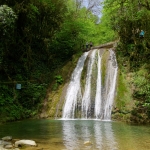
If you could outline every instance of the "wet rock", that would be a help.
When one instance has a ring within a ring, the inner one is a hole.
[[[20,140],[15,142],[15,147],[22,146],[23,145],[36,146],[37,146],[36,142],[32,140]]]
[[[21,150],[17,147],[20,146],[37,146],[36,142],[32,140],[26,140],[12,139],[12,137],[10,136],[6,136],[0,139],[3,139],[1,140],[0,141],[0,150]]]
[[[2,140],[7,141],[11,141],[12,140],[12,136],[6,136],[2,138]]]
[[[14,148],[13,147],[12,143],[11,142],[7,142],[7,141],[0,140],[0,150],[6,150]]]
[[[7,141],[0,140],[0,145],[4,146],[7,145],[11,145],[11,142],[7,142]]]
[[[7,145],[3,147],[7,149],[12,149],[13,147],[13,145],[11,144]]]

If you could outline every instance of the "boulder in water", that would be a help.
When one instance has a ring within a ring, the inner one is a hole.
[[[13,147],[13,145],[11,144],[4,146],[6,149],[12,149]]]
[[[32,140],[20,140],[15,142],[15,147],[19,147],[17,146],[21,145],[19,146],[23,145],[36,146],[37,146],[36,142]]]
[[[0,141],[0,150],[3,150],[12,149],[13,147],[12,143],[7,141],[1,140]]]

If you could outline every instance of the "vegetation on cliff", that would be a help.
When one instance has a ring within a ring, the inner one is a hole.
[[[149,122],[150,118],[150,90],[149,85],[150,87],[150,80],[149,75],[150,69],[149,65],[150,49],[150,42],[149,44],[150,36],[150,8],[150,2],[143,0],[126,1],[114,0],[105,0],[104,5],[104,9],[110,17],[111,23],[112,28],[118,36],[119,42],[116,51],[120,72],[119,76],[119,80],[121,80],[121,75],[123,80],[119,83],[118,88],[119,92],[117,93],[122,93],[121,90],[125,91],[129,94],[123,94],[124,98],[120,96],[120,100],[123,101],[121,105],[123,105],[127,109],[127,105],[125,105],[129,101],[135,104],[131,110],[131,114],[129,118],[128,118],[130,122],[139,123],[145,123]],[[139,38],[139,34],[142,29],[145,33],[144,38]],[[127,100],[123,100],[125,97],[125,95],[130,95]],[[121,86],[121,85],[125,79],[127,81]],[[123,110],[119,103],[120,110]],[[124,88],[124,86],[128,88]],[[118,95],[121,96],[121,94]]]

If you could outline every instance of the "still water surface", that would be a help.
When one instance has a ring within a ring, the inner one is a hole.
[[[44,149],[42,150],[150,150],[150,126],[142,126],[128,125],[123,123],[117,122],[108,122],[96,120],[47,120],[29,120],[23,121],[4,124],[0,126],[0,138],[10,135],[13,136],[13,139],[28,139],[35,140],[39,147]],[[84,142],[89,141],[93,144],[91,145],[85,145]]]

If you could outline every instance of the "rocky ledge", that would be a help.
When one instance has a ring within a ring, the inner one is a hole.
[[[0,150],[11,150],[9,149],[16,150],[21,150],[19,149],[26,146],[30,147],[31,146],[37,147],[37,145],[35,141],[31,140],[23,140],[25,139],[22,140],[12,139],[12,136],[6,136],[2,138],[1,137],[0,144]]]

